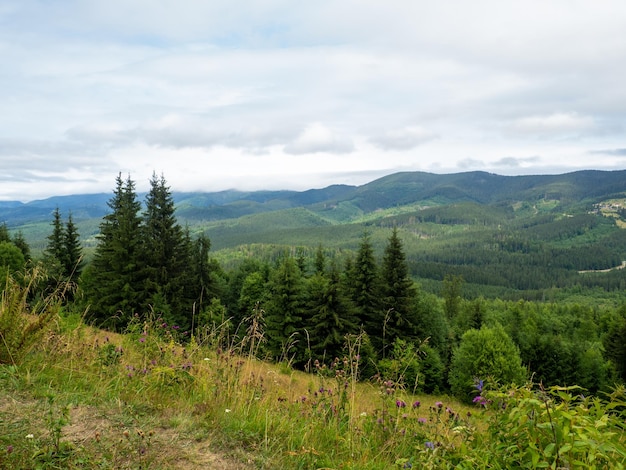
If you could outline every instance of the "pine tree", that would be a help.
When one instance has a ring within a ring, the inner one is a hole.
[[[193,299],[188,298],[194,294],[185,288],[191,280],[192,269],[191,256],[191,241],[177,222],[175,215],[175,207],[171,192],[163,176],[159,178],[153,174],[150,184],[150,190],[146,198],[146,207],[144,216],[143,245],[143,260],[145,265],[146,287],[146,294],[150,306],[165,316],[168,322],[175,322],[182,326],[190,326],[191,320]]]
[[[307,312],[311,345],[315,357],[320,359],[324,357],[331,361],[336,357],[341,357],[346,340],[346,334],[358,334],[359,330],[353,307],[345,293],[341,284],[338,268],[333,263],[327,276],[322,273],[316,273],[308,282],[308,289]]]
[[[373,248],[368,234],[364,234],[355,260],[349,264],[350,270],[346,275],[348,282],[348,290],[357,312],[357,320],[364,328],[375,348],[379,349],[382,345],[383,326],[385,315],[380,300],[380,280],[378,276],[378,268],[374,256]]]
[[[24,257],[27,262],[32,259],[30,247],[26,241],[22,232],[23,231],[18,231],[13,237],[12,241],[13,241],[14,245],[18,247],[21,251]]]
[[[49,272],[53,278],[59,277],[61,278],[65,278],[64,267],[64,261],[65,253],[63,239],[63,227],[60,210],[57,206],[54,212],[53,211],[52,232],[47,238],[48,242],[46,249],[44,251],[44,258],[48,267]]]
[[[294,359],[296,363],[302,360],[305,347],[300,329],[302,325],[303,305],[302,275],[295,258],[288,256],[271,272],[269,282],[270,298],[266,306],[266,327],[268,352],[276,359]]]
[[[146,253],[141,248],[141,220],[139,214],[141,206],[135,191],[135,184],[129,176],[124,182],[120,173],[116,179],[116,186],[112,199],[107,203],[112,212],[106,215],[100,225],[100,232],[93,260],[84,274],[84,288],[87,299],[90,303],[90,312],[97,322],[106,326],[117,328],[125,326],[134,313],[140,313],[146,301],[145,297],[142,256]]]
[[[83,268],[82,255],[82,250],[79,233],[73,221],[72,215],[70,212],[63,234],[63,256],[61,260],[62,262],[65,277],[71,281],[75,281],[79,278]]]
[[[397,229],[395,226],[384,252],[381,274],[381,293],[383,308],[386,313],[384,328],[384,347],[392,345],[396,339],[413,339],[415,335],[416,322],[415,299],[417,292],[413,282],[409,276],[406,260],[401,241],[398,235]]]

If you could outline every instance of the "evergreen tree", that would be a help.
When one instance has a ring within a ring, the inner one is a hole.
[[[62,261],[64,274],[67,279],[74,281],[78,279],[82,271],[83,266],[82,257],[82,250],[80,242],[80,237],[77,229],[73,221],[72,214],[70,213],[62,235],[63,241],[63,256],[61,260]]]
[[[191,256],[191,242],[177,222],[175,215],[175,207],[171,192],[163,176],[159,178],[154,173],[150,183],[150,190],[146,197],[146,205],[144,217],[143,242],[143,258],[146,280],[146,296],[150,306],[165,316],[168,322],[176,323],[182,326],[190,326],[193,300],[184,294],[193,295],[184,289],[190,280]]]
[[[47,237],[48,243],[46,248],[44,251],[44,256],[49,272],[53,278],[65,278],[64,267],[64,259],[65,255],[64,244],[64,236],[60,210],[57,206],[53,213],[52,228],[52,233]]]
[[[461,289],[464,281],[461,276],[446,274],[443,281],[442,297],[444,298],[446,316],[451,320],[457,317],[460,309],[461,293]]]
[[[355,261],[350,263],[351,269],[347,274],[349,292],[357,312],[357,321],[362,325],[369,336],[373,346],[378,350],[382,347],[383,328],[385,317],[384,311],[380,301],[380,281],[378,275],[378,268],[375,260],[372,246],[368,234],[364,234]]]
[[[268,351],[274,359],[293,359],[296,363],[300,363],[304,356],[305,345],[303,341],[301,328],[303,312],[303,285],[302,274],[294,257],[288,256],[271,272],[269,282],[270,298],[266,305],[266,321],[267,345]]]
[[[13,242],[21,251],[24,257],[27,262],[32,259],[30,247],[26,241],[22,232],[23,231],[18,231],[13,237]]]
[[[146,301],[142,268],[142,257],[145,253],[141,245],[141,220],[139,214],[141,205],[137,198],[134,181],[129,177],[124,181],[119,173],[116,179],[116,187],[111,200],[107,203],[112,212],[106,215],[100,225],[100,232],[93,260],[89,267],[84,273],[84,288],[86,297],[90,304],[90,312],[98,323],[117,328],[125,326],[134,313],[140,313]]]
[[[383,308],[386,313],[383,333],[384,337],[384,348],[393,344],[396,339],[414,339],[416,331],[416,312],[414,307],[417,291],[413,282],[409,277],[407,264],[401,241],[398,235],[397,229],[395,226],[384,252],[381,274],[381,289]]]
[[[353,308],[341,285],[339,271],[333,263],[327,276],[317,273],[308,281],[307,313],[311,346],[315,357],[332,360],[336,357],[341,357],[347,334],[358,334],[359,329]]]
[[[323,274],[325,270],[326,260],[323,249],[321,244],[319,244],[316,253],[314,267],[315,265],[315,274]]]
[[[0,226],[0,243],[3,242],[11,242],[11,238],[9,233],[8,228],[5,222],[3,222]]]

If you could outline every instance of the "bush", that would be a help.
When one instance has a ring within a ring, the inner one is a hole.
[[[461,342],[453,357],[449,378],[452,393],[462,401],[469,402],[474,398],[474,383],[479,379],[494,383],[498,383],[507,385],[512,383],[521,384],[525,377],[525,370],[521,364],[519,352],[513,341],[506,333],[500,324],[492,328],[484,327],[479,330],[468,330],[462,337]]]

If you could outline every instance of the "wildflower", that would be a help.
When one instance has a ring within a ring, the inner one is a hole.
[[[420,401],[414,401],[412,405],[413,409],[419,408],[421,404]]]
[[[24,437],[26,437],[26,439],[34,439],[34,435],[32,434],[28,434]]]
[[[139,342],[142,343],[144,343],[146,339],[143,335],[142,337],[139,338]]]
[[[443,404],[441,401],[439,401],[435,403],[435,406],[440,409],[442,408]]]
[[[427,441],[425,444],[426,448],[433,450],[435,447],[434,443],[430,441]]]
[[[419,417],[418,419],[418,423],[423,424],[425,424],[427,421],[427,419],[423,417]]]
[[[367,413],[366,412],[362,412],[360,415],[360,417],[367,417]]]
[[[484,384],[484,381],[481,379],[476,379],[475,382],[475,387],[478,392],[482,392]]]
[[[202,360],[206,361],[210,361],[210,358],[206,357]]]
[[[177,330],[179,329],[179,326],[178,325],[174,325],[173,327],[172,325],[172,329]]]
[[[225,409],[225,413],[230,413],[231,411],[231,409]]]
[[[399,408],[404,408],[406,407],[406,403],[404,401],[400,400],[396,400],[396,406]]]
[[[8,455],[9,454],[12,453],[14,449],[12,445],[8,445],[6,450]]]

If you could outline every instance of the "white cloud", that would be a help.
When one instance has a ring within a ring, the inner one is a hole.
[[[262,175],[264,185],[295,185],[302,181],[334,182],[352,172],[359,178],[399,170],[450,171],[481,169],[500,171],[548,171],[580,167],[613,168],[623,163],[615,152],[595,153],[599,149],[621,149],[626,128],[626,35],[626,3],[619,0],[591,2],[565,0],[543,1],[483,0],[434,2],[338,0],[298,3],[281,0],[156,2],[151,0],[68,0],[61,2],[24,1],[0,4],[0,61],[7,65],[0,76],[0,167],[4,169],[0,199],[26,199],[45,185],[53,193],[74,188],[100,189],[99,184],[109,184],[121,166],[139,175],[158,163],[169,169],[162,156],[196,169],[194,176],[209,178],[222,155],[230,156],[220,166],[220,179],[238,185]]]
[[[524,134],[530,134],[542,136],[578,135],[593,130],[594,126],[594,122],[592,118],[587,116],[581,116],[576,113],[555,113],[550,115],[540,116],[532,116],[521,118],[513,122],[511,126],[511,130]]]
[[[373,144],[383,149],[400,150],[407,150],[412,149],[429,141],[437,137],[436,134],[419,126],[410,126],[402,128],[390,130],[379,136],[375,136],[370,139]]]
[[[287,145],[284,149],[286,153],[296,155],[320,153],[333,153],[340,154],[353,152],[355,148],[352,141],[348,138],[332,130],[320,123],[313,123],[306,128],[293,142]]]

